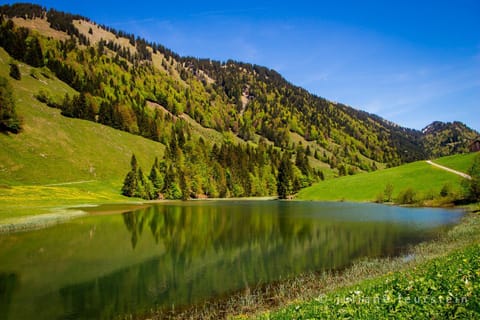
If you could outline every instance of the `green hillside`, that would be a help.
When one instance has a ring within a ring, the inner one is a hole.
[[[433,161],[436,163],[461,172],[467,173],[467,172],[470,168],[474,159],[477,155],[479,153],[466,153],[468,154],[464,154],[448,156],[437,159]]]
[[[35,69],[27,65],[20,65],[22,76],[20,81],[10,79],[16,100],[17,112],[23,120],[23,131],[19,134],[0,134],[0,203],[0,219],[6,215],[12,215],[12,208],[22,208],[21,212],[28,214],[31,206],[35,206],[37,201],[43,205],[62,201],[62,206],[71,203],[82,203],[109,199],[128,200],[118,195],[125,175],[129,169],[132,152],[137,155],[140,164],[148,170],[156,156],[163,157],[164,146],[160,143],[92,122],[60,116],[60,110],[51,108],[37,101],[34,96],[42,88],[59,95],[74,92],[71,88],[51,75],[48,70]],[[8,77],[10,57],[0,47],[0,76]]]
[[[456,175],[432,166],[423,161],[419,161],[397,167],[374,172],[343,177],[336,179],[324,181],[302,190],[298,193],[297,198],[302,200],[351,201],[375,201],[378,195],[383,192],[388,184],[393,185],[392,199],[396,199],[401,191],[411,188],[416,192],[418,198],[423,199],[439,195],[442,188],[446,185],[450,188],[451,192],[460,192],[462,178]],[[458,170],[467,171],[473,160],[474,154],[468,154],[466,155],[457,155],[434,160],[434,162],[451,167]]]
[[[149,42],[126,32],[98,25],[86,18],[53,10],[45,11],[41,6],[17,4],[0,7],[0,12],[5,18],[1,31],[0,43],[10,55],[19,60],[47,67],[60,79],[88,97],[86,113],[68,109],[65,105],[58,105],[69,116],[95,121],[167,144],[172,138],[170,118],[164,120],[163,111],[191,120],[205,128],[256,143],[262,138],[274,143],[278,147],[292,151],[296,149],[295,133],[311,144],[311,151],[320,153],[319,160],[342,174],[347,171],[375,171],[379,163],[393,165],[424,158],[421,140],[421,132],[397,126],[377,116],[311,94],[302,88],[288,82],[277,72],[266,67],[230,60],[224,62],[180,56],[159,44]],[[147,106],[152,103],[162,107],[152,109]],[[28,34],[21,28],[29,28]]]
[[[130,157],[134,152],[140,165],[132,167],[128,188],[121,190],[127,195],[149,199],[182,199],[212,197],[289,196],[319,180],[373,171],[406,162],[427,158],[420,131],[400,127],[382,118],[311,94],[305,90],[286,81],[278,72],[264,67],[236,61],[223,62],[180,56],[159,44],[149,42],[126,32],[95,24],[87,18],[27,4],[0,5],[0,76],[7,78],[13,88],[18,114],[23,120],[22,131],[15,135],[3,133],[0,137],[0,200],[10,204],[8,213],[14,205],[27,215],[31,203],[55,203],[56,199],[65,199],[64,204],[123,199],[118,195],[124,178],[130,167]],[[372,200],[390,182],[399,193],[408,183],[395,182],[404,175],[400,172],[389,177],[392,181],[373,181],[361,190],[353,188],[347,196],[335,193],[335,185],[351,179],[361,181],[370,175],[329,181],[315,186],[332,185],[321,195],[327,199]],[[20,66],[20,81],[9,76],[10,63]],[[443,172],[430,179],[444,185],[448,179]],[[419,193],[435,193],[439,186],[418,188]],[[155,157],[159,158],[152,176],[148,176]],[[450,129],[442,133],[442,143],[449,140]],[[312,191],[306,190],[300,196],[308,195]],[[424,176],[430,171],[419,169]]]

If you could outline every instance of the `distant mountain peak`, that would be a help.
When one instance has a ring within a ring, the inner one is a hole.
[[[462,153],[469,152],[469,148],[473,140],[477,139],[480,135],[476,130],[472,129],[465,124],[459,121],[449,122],[435,121],[421,130],[423,131],[425,148],[431,156],[438,157],[448,155],[455,153]]]

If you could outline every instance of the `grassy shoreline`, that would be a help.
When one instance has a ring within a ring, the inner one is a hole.
[[[291,278],[282,280],[275,283],[250,287],[222,298],[211,299],[200,304],[183,309],[161,310],[154,310],[143,316],[127,315],[123,318],[158,319],[292,319],[304,319],[297,310],[309,310],[309,306],[321,297],[360,290],[371,282],[382,281],[393,274],[405,274],[436,261],[441,261],[455,252],[465,250],[471,245],[480,244],[480,203],[466,208],[469,212],[462,218],[461,222],[437,239],[421,243],[411,248],[406,255],[395,257],[364,259],[354,262],[351,266],[339,271],[310,272]]]

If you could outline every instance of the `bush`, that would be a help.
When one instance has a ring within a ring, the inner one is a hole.
[[[17,64],[13,63],[11,63],[10,66],[10,71],[9,75],[14,79],[19,80],[21,80],[21,75],[20,70]]]
[[[411,188],[407,188],[399,193],[397,200],[397,203],[400,204],[412,204],[416,202],[416,192]]]
[[[480,152],[474,159],[473,163],[467,173],[472,177],[468,180],[464,180],[465,197],[472,202],[476,202],[480,201]]]
[[[377,194],[375,201],[377,203],[383,203],[385,198],[385,196],[383,192],[379,192],[381,193]]]
[[[391,183],[387,183],[384,190],[384,195],[386,196],[386,200],[387,202],[391,202],[392,200],[392,198],[394,187]]]
[[[452,194],[453,192],[452,193],[452,188],[450,184],[445,184],[442,188],[440,192],[440,196],[444,198]]]

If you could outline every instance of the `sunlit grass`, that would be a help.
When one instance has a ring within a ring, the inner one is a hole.
[[[53,208],[60,206],[117,201],[129,201],[119,195],[124,177],[130,168],[130,160],[132,153],[136,154],[138,160],[144,171],[148,173],[155,157],[162,158],[164,149],[162,144],[95,123],[83,120],[67,118],[61,115],[59,110],[51,108],[39,102],[35,97],[39,90],[44,90],[60,101],[67,92],[71,96],[76,92],[57,79],[47,70],[33,68],[22,63],[18,63],[22,76],[20,81],[11,79],[8,74],[11,58],[0,47],[0,75],[9,79],[12,85],[18,114],[23,120],[23,131],[19,134],[0,134],[0,220],[17,216],[31,215],[48,212]]]
[[[456,175],[432,166],[423,161],[419,161],[398,167],[367,173],[359,174],[352,176],[347,176],[332,180],[328,180],[320,182],[308,188],[301,190],[296,197],[303,200],[352,201],[375,201],[378,195],[384,192],[386,185],[390,183],[393,187],[392,199],[398,198],[399,193],[411,187],[416,193],[418,198],[425,198],[439,195],[443,186],[448,185],[452,192],[460,193],[462,189],[461,184],[462,178]],[[472,157],[460,155],[448,158],[446,163],[457,163],[460,168],[468,166],[469,161],[471,164]],[[439,159],[434,162],[443,163],[443,159]]]
[[[470,168],[477,153],[467,153],[469,154],[456,155],[440,158],[432,161],[436,163],[456,170],[465,173],[467,173]]]

